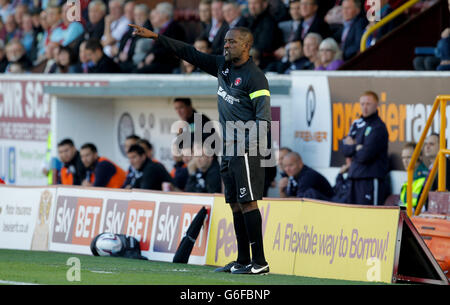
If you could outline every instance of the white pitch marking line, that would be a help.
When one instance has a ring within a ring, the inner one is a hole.
[[[13,285],[39,285],[41,284],[32,283],[22,282],[10,281],[0,280],[0,284]]]

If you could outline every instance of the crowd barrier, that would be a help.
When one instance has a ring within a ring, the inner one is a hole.
[[[207,210],[207,215],[188,262],[190,264],[221,266],[235,259],[237,250],[231,211],[221,194],[172,193],[140,190],[122,190],[68,186],[32,187],[0,186],[0,248],[64,252],[90,255],[90,242],[98,234],[104,232],[121,233],[136,237],[140,242],[143,255],[150,260],[171,262],[179,244],[195,215],[204,206]],[[448,284],[447,279],[429,250],[402,209],[398,207],[370,207],[354,205],[344,205],[299,198],[293,199],[276,199],[266,198],[258,203],[262,216],[265,253],[273,273],[312,277],[388,283],[402,281],[414,281],[441,284]]]

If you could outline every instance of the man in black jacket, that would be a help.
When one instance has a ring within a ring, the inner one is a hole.
[[[378,115],[378,98],[377,94],[371,91],[366,91],[360,98],[361,111],[362,113],[361,118],[354,121],[351,126],[349,134],[343,141],[343,150],[345,157],[349,157],[352,159],[348,173],[348,177],[351,182],[350,199],[350,203],[368,205],[379,205],[383,204],[387,194],[386,183],[386,179],[389,171],[388,148],[388,132],[384,123]]]
[[[253,42],[253,34],[246,28],[240,27],[229,30],[225,36],[224,56],[217,56],[201,53],[192,46],[182,42],[160,35],[141,27],[134,25],[129,25],[135,28],[135,34],[157,40],[179,57],[200,68],[218,79],[218,102],[219,118],[223,133],[224,154],[221,161],[221,174],[225,187],[225,198],[232,210],[238,250],[238,259],[215,271],[222,272],[230,272],[236,274],[260,274],[269,272],[269,265],[265,259],[262,232],[262,219],[257,202],[263,198],[265,166],[261,151],[262,147],[267,148],[268,136],[270,132],[271,115],[270,106],[270,93],[267,79],[264,74],[256,65],[250,57],[250,52]],[[240,128],[238,122],[245,123],[246,127]],[[230,123],[234,124],[235,128],[229,132]]]
[[[134,176],[128,176],[122,188],[133,188],[142,189],[157,190],[162,191],[162,182],[166,182],[173,183],[172,179],[167,171],[162,164],[154,162],[146,157],[145,150],[139,145],[134,143],[129,149],[127,155],[129,159],[131,166],[135,169]]]
[[[186,184],[185,189],[186,192],[203,193],[221,193],[222,188],[219,163],[215,157],[204,152],[199,156],[195,156],[188,165],[189,177]],[[201,145],[200,148],[196,148],[201,150]]]
[[[112,59],[105,55],[103,51],[103,47],[98,39],[92,38],[87,41],[85,46],[85,50],[87,58],[91,61],[93,65],[88,68],[88,73],[119,73],[121,72],[120,68],[117,63],[115,63]]]
[[[317,0],[300,0],[300,13],[302,17],[300,24],[297,30],[296,37],[294,40],[299,40],[303,42],[304,39],[308,33],[316,33],[320,34],[322,38],[326,38],[331,35],[331,31],[329,25],[325,22],[323,17],[318,12],[319,5]]]
[[[202,38],[208,39],[210,41],[212,50],[212,54],[218,55],[222,55],[223,53],[224,39],[225,35],[229,28],[229,26],[224,19],[223,10],[224,0],[213,0],[211,6],[211,13],[212,17],[211,22],[206,28],[201,35]]]

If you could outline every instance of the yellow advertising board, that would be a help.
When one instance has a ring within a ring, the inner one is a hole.
[[[265,255],[273,273],[286,274],[313,277],[342,279],[360,281],[372,281],[391,282],[395,256],[396,240],[399,217],[399,208],[353,206],[298,199],[278,200],[263,200],[258,202],[262,217]],[[237,249],[231,210],[222,196],[216,196],[211,221],[211,227],[206,264],[220,266],[236,259]]]

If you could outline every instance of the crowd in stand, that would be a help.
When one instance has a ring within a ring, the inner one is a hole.
[[[157,33],[193,44],[202,52],[213,54],[223,54],[224,36],[228,29],[239,26],[248,27],[254,35],[253,58],[265,72],[289,73],[293,70],[335,70],[359,52],[361,37],[369,24],[366,15],[367,6],[360,0],[289,0],[251,0],[245,1],[201,0],[198,8],[199,22],[195,30],[174,19],[174,6],[167,2],[161,2],[151,9],[144,3],[139,4],[131,0],[84,0],[78,1],[80,7],[74,7],[70,1],[58,0],[0,0],[0,72],[12,73],[195,73],[199,70],[185,62],[181,62],[171,54],[159,42],[134,36],[128,24],[133,23],[151,29]],[[372,35],[371,44],[379,39],[396,25],[388,24]],[[388,1],[383,0],[383,12],[393,11]]]

